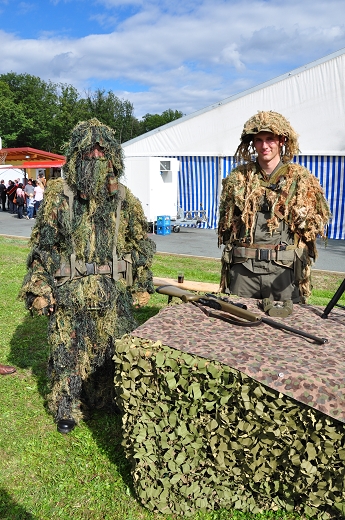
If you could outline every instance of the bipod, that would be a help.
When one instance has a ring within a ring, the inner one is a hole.
[[[330,301],[327,305],[322,315],[321,314],[321,318],[326,319],[331,310],[336,306],[345,309],[345,306],[338,304],[338,302],[342,295],[345,291],[345,277],[343,281],[340,285],[340,286]]]

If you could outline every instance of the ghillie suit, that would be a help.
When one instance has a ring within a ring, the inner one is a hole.
[[[244,125],[240,144],[236,152],[237,161],[247,161],[238,166],[224,179],[220,203],[218,233],[218,245],[225,244],[222,260],[221,287],[223,291],[229,291],[233,265],[241,263],[247,270],[248,274],[271,274],[273,279],[286,269],[290,270],[295,287],[294,302],[306,303],[311,293],[310,266],[317,256],[315,240],[317,236],[325,237],[324,230],[330,216],[329,208],[318,180],[304,167],[289,162],[298,151],[297,135],[284,117],[274,112],[259,112]],[[260,132],[270,132],[285,138],[281,151],[280,162],[271,175],[267,175],[261,168],[258,162],[250,160],[255,150],[252,145],[253,136]]]
[[[67,161],[64,170],[66,179],[50,180],[47,185],[42,206],[39,210],[31,238],[32,248],[27,261],[28,271],[23,283],[21,294],[29,310],[50,315],[48,334],[51,351],[48,366],[48,372],[51,382],[51,392],[48,398],[49,408],[57,421],[70,418],[77,422],[86,412],[88,408],[110,406],[114,404],[113,377],[114,340],[137,327],[132,310],[133,303],[145,304],[154,290],[150,268],[155,250],[155,243],[147,237],[147,224],[140,202],[118,180],[123,172],[123,152],[114,137],[114,131],[94,119],[78,124],[73,131],[71,140],[66,150]]]

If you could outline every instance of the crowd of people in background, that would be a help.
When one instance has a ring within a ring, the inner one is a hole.
[[[0,180],[0,203],[2,211],[8,211],[12,214],[17,215],[19,219],[34,219],[41,204],[43,199],[46,182],[44,175],[40,173],[37,179],[27,179],[24,185],[19,179],[13,180],[9,180],[7,185],[4,180]]]
[[[44,189],[46,185],[46,180],[43,174],[39,174],[38,180],[30,179],[26,179],[25,186],[19,179],[13,180],[15,181],[9,180],[7,184],[2,178],[0,181],[0,206],[3,211],[7,211],[14,215],[16,214],[19,218],[34,219],[37,212],[43,199]],[[12,366],[6,365],[0,363],[0,375],[8,375],[16,373],[16,368]]]

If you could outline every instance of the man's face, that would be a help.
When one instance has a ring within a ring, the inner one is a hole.
[[[260,132],[254,136],[253,141],[254,147],[258,155],[258,159],[259,163],[268,163],[273,162],[278,164],[280,159],[280,154],[283,142],[282,138],[270,132],[262,131],[264,132]]]
[[[96,143],[94,147],[89,153],[85,154],[85,157],[92,158],[96,158],[96,159],[105,157],[104,156],[104,152],[102,147],[97,143]]]
[[[76,186],[82,197],[86,199],[97,198],[103,198],[107,196],[107,189],[108,161],[105,156],[104,149],[96,143],[91,149],[80,154],[76,168]]]

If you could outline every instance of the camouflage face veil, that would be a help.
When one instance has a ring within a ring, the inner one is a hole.
[[[285,137],[280,160],[285,163],[290,162],[293,156],[299,154],[298,136],[287,119],[277,112],[269,111],[260,111],[250,118],[245,124],[241,136],[241,142],[235,153],[236,160],[241,161],[241,160],[248,161],[252,160],[252,156],[255,152],[253,145],[253,137],[258,133],[264,131],[271,132],[280,137]]]
[[[66,145],[65,150],[67,160],[64,170],[66,180],[68,184],[74,192],[79,192],[82,198],[88,199],[97,198],[104,198],[116,192],[117,181],[123,174],[124,165],[122,148],[115,138],[115,134],[114,130],[95,119],[81,122],[76,125],[72,132],[70,142]]]

